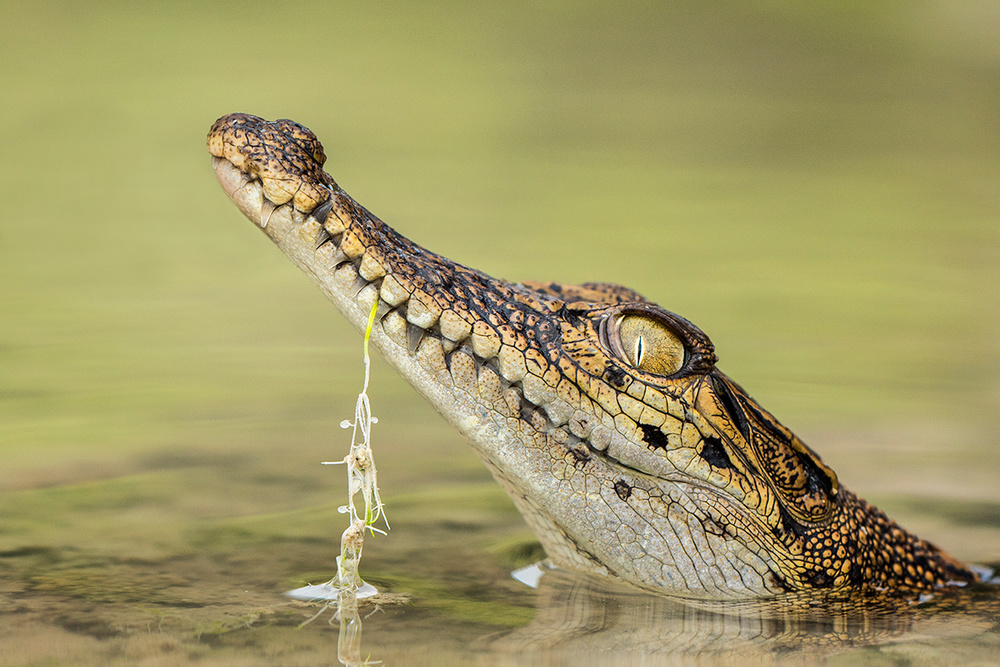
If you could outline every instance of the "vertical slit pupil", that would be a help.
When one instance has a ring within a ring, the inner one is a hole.
[[[644,338],[642,335],[638,335],[636,339],[634,353],[634,357],[635,361],[634,365],[637,367],[641,367],[642,362],[644,353],[644,344],[643,346]]]

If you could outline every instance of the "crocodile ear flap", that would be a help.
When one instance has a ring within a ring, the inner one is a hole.
[[[711,375],[713,393],[750,450],[746,453],[759,467],[777,493],[781,503],[790,514],[800,521],[815,522],[826,518],[832,509],[839,483],[835,472],[826,466],[818,455],[747,395],[745,391],[718,371]]]
[[[834,508],[834,502],[839,489],[839,482],[835,472],[823,463],[819,456],[751,399],[740,401],[746,409],[752,435],[752,447],[755,455],[782,501],[782,505],[797,519],[807,522],[818,522],[828,517]]]

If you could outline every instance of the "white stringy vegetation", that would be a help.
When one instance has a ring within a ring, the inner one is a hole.
[[[376,589],[362,580],[359,567],[366,530],[384,535],[389,528],[377,482],[377,472],[371,448],[371,426],[378,421],[372,414],[367,393],[370,374],[369,342],[377,306],[377,302],[371,311],[364,339],[364,377],[363,388],[357,398],[354,419],[341,422],[341,427],[352,431],[350,450],[343,460],[327,461],[323,465],[346,465],[348,480],[348,503],[339,508],[339,512],[348,516],[350,524],[342,534],[340,554],[337,558],[337,575],[325,584],[305,587],[288,592],[290,596],[300,599],[330,601],[313,618],[318,617],[336,598],[337,604],[336,618],[340,621],[339,656],[344,664],[355,664],[359,655],[361,625],[356,600],[376,594]],[[359,492],[363,501],[363,510],[354,501]],[[385,531],[375,526],[380,520],[384,525]]]
[[[356,606],[358,592],[366,586],[359,573],[365,530],[385,535],[385,531],[374,526],[380,520],[389,529],[377,483],[377,472],[371,447],[371,426],[378,421],[372,415],[367,391],[370,375],[369,343],[377,306],[377,300],[371,311],[365,334],[363,347],[364,375],[363,387],[357,398],[354,419],[341,422],[341,428],[352,430],[351,446],[348,454],[343,460],[323,463],[327,465],[345,464],[348,476],[348,503],[338,511],[349,516],[350,524],[341,536],[341,552],[337,559],[337,577],[328,583],[338,587],[338,617],[343,618],[347,606]],[[355,496],[360,492],[364,503],[363,515],[355,503]]]

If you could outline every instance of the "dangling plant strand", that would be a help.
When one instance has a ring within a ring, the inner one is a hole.
[[[364,377],[363,388],[357,399],[354,421],[345,420],[340,424],[343,429],[352,428],[352,439],[349,453],[342,461],[322,462],[327,465],[346,464],[348,475],[348,504],[339,508],[339,512],[349,516],[350,524],[341,536],[341,550],[337,560],[338,569],[336,578],[329,583],[338,587],[338,616],[343,620],[351,615],[351,608],[356,615],[357,590],[366,585],[360,577],[359,568],[365,528],[374,533],[384,534],[390,528],[384,510],[377,483],[377,473],[370,445],[370,428],[378,420],[371,415],[370,404],[367,394],[370,374],[369,342],[374,324],[378,303],[377,298],[371,309],[364,339]],[[360,491],[365,505],[363,518],[359,513],[353,498]],[[380,520],[385,524],[385,530],[379,529],[374,524]]]
[[[357,666],[378,663],[360,659],[361,620],[358,610],[357,598],[373,596],[378,591],[360,578],[359,568],[365,532],[385,534],[389,527],[377,483],[377,473],[370,444],[370,428],[377,420],[371,413],[367,392],[370,374],[369,342],[374,324],[378,303],[377,298],[371,309],[364,337],[364,384],[356,402],[354,422],[345,420],[340,424],[343,429],[353,429],[349,454],[341,461],[323,462],[324,465],[346,464],[348,474],[348,503],[337,510],[349,516],[349,527],[342,533],[340,554],[337,558],[337,575],[322,586],[307,586],[287,593],[293,597],[311,600],[329,600],[313,617],[302,623],[300,627],[309,623],[331,606],[334,596],[337,601],[336,619],[340,622],[338,641],[338,660],[345,665]],[[363,519],[354,503],[354,495],[361,492],[365,505]],[[374,525],[380,520],[385,524],[385,531]]]

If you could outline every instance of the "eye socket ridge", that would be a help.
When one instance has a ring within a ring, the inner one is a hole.
[[[679,377],[708,370],[716,360],[712,343],[703,332],[690,322],[674,314],[649,304],[625,304],[607,312],[600,322],[599,331],[602,344],[623,363],[641,372],[666,377]]]

